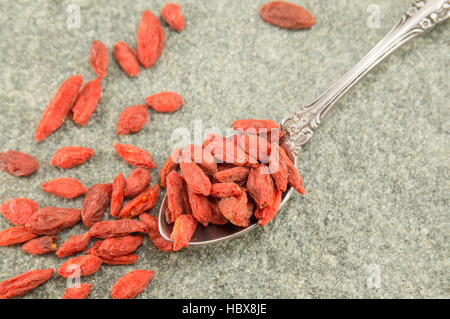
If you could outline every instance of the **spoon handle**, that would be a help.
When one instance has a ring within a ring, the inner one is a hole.
[[[397,48],[410,39],[449,18],[450,14],[450,0],[416,0],[409,8],[394,28],[365,56],[348,72],[337,81],[333,85],[314,101],[289,117],[282,121],[282,128],[287,132],[286,141],[294,153],[298,153],[301,149],[309,140],[319,125],[322,118],[341,97],[367,73],[387,56]]]

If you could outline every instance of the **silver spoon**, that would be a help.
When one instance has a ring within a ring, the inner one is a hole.
[[[323,117],[340,98],[367,73],[387,56],[408,40],[449,18],[450,14],[450,0],[416,0],[409,8],[394,28],[359,62],[320,96],[311,103],[281,122],[282,129],[288,133],[282,141],[282,145],[296,165],[296,156],[304,145],[308,142],[319,125]],[[189,244],[193,246],[207,245],[230,239],[246,233],[260,226],[256,222],[245,228],[238,227],[229,223],[223,226],[213,225],[206,227],[199,225]],[[164,197],[159,214],[159,227],[161,235],[169,241],[173,225],[166,224],[165,215],[168,199]],[[284,194],[280,209],[284,208],[294,189],[288,188]]]

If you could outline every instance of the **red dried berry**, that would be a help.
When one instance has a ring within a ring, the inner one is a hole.
[[[211,217],[210,221],[212,224],[219,225],[223,225],[227,223],[228,221],[229,220],[225,218],[220,210],[217,202],[212,200],[210,200],[211,213]]]
[[[36,238],[29,241],[22,246],[22,250],[30,254],[34,255],[38,255],[50,253],[56,251],[57,247],[57,237],[55,236],[44,236],[42,237]]]
[[[14,198],[6,202],[1,205],[1,211],[4,217],[11,223],[17,226],[24,226],[38,210],[38,204],[34,201],[30,199],[24,198]]]
[[[146,213],[142,213],[144,214],[139,215],[139,220],[145,225],[150,239],[155,246],[161,251],[168,252],[173,251],[173,243],[166,240],[161,236],[158,225],[158,220],[156,216],[153,216]]]
[[[276,190],[273,195],[273,198],[270,204],[265,207],[261,209],[257,209],[255,213],[255,217],[258,219],[258,223],[260,226],[264,226],[273,219],[276,215],[279,209],[281,203],[282,197],[282,192],[278,190]]]
[[[125,196],[128,197],[134,197],[138,195],[149,187],[151,180],[151,176],[150,172],[146,169],[142,168],[137,168],[131,172],[126,181]]]
[[[57,150],[54,154],[50,161],[50,164],[64,169],[69,169],[81,165],[94,155],[95,151],[91,148],[72,146],[64,147]]]
[[[163,7],[161,11],[161,16],[166,23],[173,29],[176,31],[180,32],[184,30],[185,26],[185,19],[182,13],[181,8],[178,4],[170,3],[166,3]]]
[[[158,112],[167,113],[171,113],[176,111],[182,107],[184,103],[183,99],[181,97],[178,93],[167,91],[169,92],[163,92],[156,94],[150,96],[146,98],[146,103],[153,109]]]
[[[122,220],[112,220],[99,222],[93,225],[89,231],[90,235],[97,238],[106,238],[124,236],[128,235],[132,233],[141,232],[146,233],[146,228],[141,222],[134,220],[124,219]]]
[[[113,217],[118,217],[118,215],[122,207],[123,202],[125,195],[126,181],[122,173],[119,173],[114,180],[112,186],[112,190],[110,208],[110,215]]]
[[[77,235],[70,237],[61,245],[60,246],[56,252],[56,256],[60,258],[63,258],[85,250],[88,245],[89,245],[90,239],[91,237],[89,233],[83,233],[85,234]]]
[[[285,157],[280,154],[280,148],[277,144],[272,144],[272,150],[270,155],[269,164],[269,168],[276,188],[282,192],[286,191],[288,183],[289,173]]]
[[[223,170],[222,170],[214,174],[214,179],[220,182],[230,182],[241,183],[245,181],[246,180],[249,173],[250,169],[246,167],[235,167]]]
[[[223,183],[218,183],[212,184],[210,195],[211,196],[219,198],[229,197],[233,196],[237,196],[241,194],[242,190],[240,186],[235,183],[231,182],[227,182]]]
[[[104,264],[113,265],[128,265],[135,264],[139,258],[139,256],[135,254],[128,254],[128,255],[112,257],[110,258],[102,258],[102,260]]]
[[[104,43],[99,40],[94,40],[91,45],[89,56],[89,61],[93,70],[100,78],[104,78],[106,76],[109,59],[108,50]]]
[[[131,218],[137,216],[142,213],[153,208],[157,200],[159,191],[159,185],[154,185],[147,190],[141,193],[125,205],[119,214],[119,218]]]
[[[279,27],[289,29],[300,29],[311,28],[315,24],[315,20],[313,15],[308,11],[304,8],[298,5],[291,3],[283,1],[274,1],[266,4],[261,7],[260,12],[262,19],[266,22]]]
[[[170,237],[173,242],[173,247],[174,251],[180,250],[182,248],[188,246],[191,239],[194,234],[197,227],[197,220],[191,215],[181,215],[176,220]]]
[[[64,292],[63,299],[87,299],[92,289],[93,285],[92,284],[80,283],[82,284],[72,286],[72,287],[67,288]]]
[[[192,191],[190,187],[187,187],[189,202],[190,206],[192,210],[192,214],[198,222],[202,223],[206,227],[210,221],[212,213],[208,198],[205,196],[197,194]]]
[[[281,147],[279,148],[280,152],[280,157],[284,159],[286,163],[288,170],[288,184],[294,188],[295,190],[301,194],[305,194],[307,192],[306,191],[303,186],[303,181],[299,171],[298,171],[296,167],[288,156],[285,150]]]
[[[269,163],[269,157],[271,153],[271,146],[267,140],[257,135],[253,135],[237,135],[238,142],[241,149],[243,149],[251,157],[256,159],[262,163]]]
[[[156,167],[150,154],[147,152],[135,146],[129,144],[125,144],[115,143],[114,147],[118,155],[124,159],[129,164],[137,167],[150,168],[154,168]]]
[[[188,162],[193,162],[200,166],[206,174],[210,175],[214,175],[217,171],[217,164],[214,157],[208,149],[205,149],[201,146],[197,146],[192,144],[187,146],[183,149],[183,161]]]
[[[21,274],[12,278],[0,282],[0,299],[7,299],[14,298],[22,296],[48,281],[53,275],[54,269],[40,269],[38,270],[32,270]]]
[[[148,270],[135,270],[128,273],[122,277],[113,285],[111,295],[113,299],[130,299],[135,297],[143,291],[144,291],[152,279],[154,275],[154,271]]]
[[[99,102],[101,98],[102,88],[101,84],[102,78],[97,78],[87,83],[84,87],[79,94],[77,99],[73,107],[72,107],[70,116],[73,122],[81,126],[86,126],[89,120],[95,111]]]
[[[137,45],[136,52],[136,56],[141,65],[145,68],[149,68],[154,65],[161,55],[163,50],[164,44],[164,35],[163,30],[158,18],[152,12],[145,10],[142,15],[138,28],[136,41]]]
[[[179,148],[175,148],[171,153],[171,154],[161,169],[159,173],[159,182],[161,187],[166,188],[166,178],[170,172],[171,172],[177,169],[182,154],[180,149]]]
[[[54,195],[69,199],[75,198],[81,195],[86,193],[88,190],[80,181],[74,178],[58,178],[42,183],[42,190],[46,192],[50,193]]]
[[[134,106],[130,106],[124,109],[120,115],[116,130],[117,135],[125,135],[135,133],[140,131],[144,127],[148,120],[148,111],[146,105],[136,105]]]
[[[238,120],[232,123],[233,130],[246,131],[249,129],[255,129],[257,133],[259,129],[271,130],[272,129],[278,129],[281,127],[278,123],[271,120],[248,119],[241,119],[243,120]]]
[[[34,133],[34,137],[39,143],[45,139],[56,130],[62,126],[77,97],[83,81],[82,75],[76,75],[69,78],[62,84],[44,112]]]
[[[32,174],[38,170],[39,164],[36,159],[32,156],[28,154],[16,151],[9,150],[4,152],[0,153],[0,170],[4,170],[3,171],[17,177],[28,176]]]
[[[81,214],[82,220],[84,224],[88,227],[90,227],[97,222],[101,221],[104,217],[104,213],[108,206],[110,202],[112,191],[112,184],[96,184],[89,189],[85,196],[82,207]]]
[[[253,212],[248,210],[247,203],[247,196],[245,192],[241,192],[241,194],[237,196],[223,198],[218,202],[218,207],[223,216],[227,219],[233,224],[237,226],[244,227],[248,227]]]
[[[251,169],[248,177],[247,184],[247,188],[249,193],[257,204],[258,208],[262,208],[271,202],[274,191],[274,187],[272,178],[269,169],[266,165],[262,164],[256,168]]]
[[[211,184],[210,180],[203,171],[197,164],[193,163],[185,163],[183,159],[180,164],[182,175],[188,186],[194,193],[199,194],[206,196],[210,195]]]
[[[133,253],[143,242],[143,236],[138,236],[128,235],[128,236],[108,238],[102,241],[100,245],[96,248],[96,255],[102,258],[110,259],[121,256],[127,255]]]
[[[172,171],[166,178],[167,186],[167,194],[166,192],[168,209],[167,210],[166,217],[167,223],[172,223],[184,212],[183,202],[182,191],[183,193],[184,183],[183,178],[179,176],[179,175],[176,171]]]
[[[29,221],[25,226],[30,231],[36,234],[41,235],[55,235],[61,231],[66,228],[72,227],[80,221],[81,217],[81,211],[77,209],[71,208],[45,207],[38,210]]]
[[[215,138],[208,143],[205,149],[210,151],[213,155],[215,159],[221,163],[230,163],[235,165],[242,166],[257,167],[258,163],[256,159],[252,157],[237,145],[237,140],[234,136],[228,139],[223,137],[216,136]]]
[[[75,257],[68,260],[59,267],[58,272],[59,275],[65,278],[73,277],[88,276],[93,274],[97,272],[100,268],[102,264],[102,259],[94,255],[83,255],[81,256]]]
[[[32,232],[27,228],[22,226],[17,226],[19,227],[13,227],[0,231],[0,246],[6,246],[13,245],[26,242],[38,236]]]
[[[119,41],[114,46],[114,54],[115,58],[124,72],[131,77],[136,77],[139,73],[139,63],[134,52],[125,42]]]

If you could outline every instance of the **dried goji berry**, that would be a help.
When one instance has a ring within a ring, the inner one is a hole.
[[[188,192],[187,189],[187,185],[185,181],[183,179],[184,183],[183,189],[182,193],[183,207],[185,214],[192,214],[192,209],[190,205]]]
[[[216,201],[212,200],[210,200],[211,212],[211,217],[210,221],[212,224],[221,225],[225,224],[229,221],[223,215],[218,206],[218,204]]]
[[[245,135],[244,134],[240,135],[237,135],[239,145],[241,149],[242,149],[252,157],[256,159],[262,163],[269,163],[269,157],[271,153],[271,146],[267,140],[257,135],[253,135],[249,134]]]
[[[54,270],[52,269],[41,269],[37,270],[32,270],[21,274],[12,278],[0,282],[0,299],[7,299],[14,298],[22,296],[48,281],[48,280],[52,278]]]
[[[196,219],[191,215],[181,215],[176,220],[170,237],[173,242],[173,247],[174,251],[180,250],[182,248],[188,246],[191,239],[194,234],[198,224]]]
[[[147,152],[135,146],[129,144],[125,144],[115,143],[114,147],[118,155],[131,165],[138,167],[149,168],[155,168],[156,166],[153,161],[152,156]]]
[[[257,209],[255,212],[255,216],[258,220],[258,224],[261,226],[265,225],[273,219],[276,215],[279,209],[281,203],[282,197],[282,192],[278,190],[274,191],[272,202],[265,207],[261,209]]]
[[[17,151],[10,150],[0,153],[0,170],[1,170],[14,176],[22,177],[23,176],[28,176],[32,174],[38,170],[39,164],[36,159],[32,156],[28,154]]]
[[[159,229],[157,217],[150,215],[146,213],[142,213],[144,214],[139,215],[139,220],[145,225],[150,239],[155,246],[161,251],[168,252],[173,251],[173,243],[166,240],[161,236]]]
[[[23,245],[22,246],[22,250],[30,254],[34,255],[38,255],[50,253],[56,251],[57,247],[57,237],[55,236],[41,236],[43,237],[36,238],[29,241]]]
[[[212,184],[210,195],[214,197],[221,198],[235,196],[241,195],[242,191],[241,187],[235,183],[231,182],[225,182],[223,183],[218,183]]]
[[[113,299],[130,299],[135,297],[145,290],[148,285],[152,279],[154,275],[154,271],[148,270],[135,270],[128,273],[122,277],[113,285],[111,295]]]
[[[42,183],[42,190],[46,192],[50,193],[54,195],[69,199],[75,198],[81,195],[86,193],[88,190],[80,181],[74,178],[58,178]]]
[[[110,215],[113,217],[117,217],[122,207],[123,202],[125,195],[126,180],[125,179],[122,173],[119,173],[115,178],[112,184],[112,190],[110,208]]]
[[[272,144],[272,150],[270,155],[269,164],[269,168],[275,185],[277,189],[283,192],[286,191],[287,187],[289,174],[287,164],[285,159],[280,153],[280,147],[276,144]]]
[[[163,50],[164,44],[164,35],[163,30],[158,18],[152,12],[145,10],[142,15],[138,28],[136,41],[137,45],[136,52],[136,56],[141,65],[145,68],[149,68],[154,65],[161,55]]]
[[[27,228],[22,226],[17,226],[19,227],[13,227],[0,231],[0,246],[6,246],[13,245],[26,242],[36,237],[37,237],[37,235],[33,233]]]
[[[25,226],[32,232],[39,235],[54,235],[58,233],[62,230],[73,226],[79,222],[81,218],[81,211],[77,209],[71,208],[45,207],[38,210],[29,221]]]
[[[280,157],[284,159],[288,169],[288,184],[294,188],[295,190],[301,194],[305,194],[307,192],[306,191],[303,186],[303,181],[299,171],[298,171],[296,167],[291,160],[284,149],[281,146],[279,149]]]
[[[125,205],[124,206],[119,214],[119,218],[131,218],[137,216],[142,213],[153,208],[157,200],[159,191],[159,185],[154,185],[147,190],[141,193]]]
[[[60,246],[56,252],[56,256],[60,258],[63,258],[85,250],[86,248],[89,244],[91,236],[90,236],[89,232],[83,234],[77,235],[70,237],[61,245]]]
[[[37,142],[41,142],[56,130],[62,126],[77,97],[83,81],[82,75],[76,75],[69,78],[62,84],[44,112],[35,131],[34,136]]]
[[[273,181],[269,171],[269,169],[266,165],[262,164],[256,168],[251,169],[247,181],[247,187],[248,191],[257,204],[258,208],[262,208],[266,206],[272,199],[274,188]]]
[[[271,120],[257,119],[241,119],[243,120],[238,120],[232,123],[232,126],[234,130],[245,131],[249,129],[250,128],[255,128],[257,133],[259,129],[263,129],[267,130],[274,129],[278,129],[281,127],[278,123]]]
[[[17,226],[24,226],[38,210],[38,204],[34,201],[30,199],[24,198],[15,198],[9,200],[1,205],[1,211],[4,217],[11,223]]]
[[[94,242],[92,246],[87,250],[87,254],[94,255],[98,256],[98,249],[102,243],[102,241],[98,241]]]
[[[188,195],[190,206],[192,210],[192,214],[198,222],[202,223],[206,227],[210,221],[212,213],[208,198],[205,196],[194,193],[188,185],[187,192],[188,190]]]
[[[164,188],[166,187],[166,178],[170,172],[176,170],[179,164],[180,159],[182,154],[181,155],[181,151],[179,148],[175,148],[171,153],[171,154],[161,169],[159,173],[159,178],[160,186]]]
[[[61,265],[58,270],[59,275],[65,278],[72,276],[76,277],[81,276],[88,276],[93,274],[97,272],[100,268],[102,264],[102,259],[94,255],[83,255],[81,256],[75,257],[68,260]]]
[[[220,182],[230,182],[241,183],[245,181],[247,179],[250,169],[246,167],[234,167],[228,169],[222,170],[214,174],[214,179]]]
[[[150,172],[146,169],[142,168],[137,168],[131,172],[128,177],[126,181],[125,194],[126,197],[134,197],[141,193],[149,187],[151,180],[151,176]]]
[[[112,220],[99,222],[93,225],[89,231],[90,235],[97,238],[108,238],[113,237],[124,236],[128,235],[132,233],[141,232],[146,233],[146,228],[141,222],[134,220],[124,219],[122,220]]]
[[[185,19],[182,13],[181,8],[178,4],[170,3],[166,3],[163,7],[161,11],[161,16],[166,23],[173,29],[179,32],[184,30],[185,26]]]
[[[183,161],[189,162],[193,162],[200,166],[206,174],[210,175],[214,175],[217,171],[217,164],[214,157],[208,149],[205,149],[201,146],[197,146],[192,144],[187,146],[183,149]]]
[[[124,72],[131,77],[136,77],[139,73],[139,63],[134,52],[125,42],[119,41],[114,46],[114,54],[115,58]]]
[[[146,103],[153,109],[158,112],[167,113],[171,113],[176,111],[182,107],[184,103],[183,99],[181,97],[178,93],[168,91],[152,95],[146,98]]]
[[[81,214],[82,220],[84,224],[88,227],[90,227],[97,222],[102,220],[104,217],[104,213],[108,206],[110,202],[112,191],[112,184],[96,184],[89,189],[85,196],[82,207]]]
[[[96,250],[96,255],[102,258],[106,258],[107,259],[127,255],[134,252],[143,242],[143,237],[136,235],[128,235],[128,236],[108,238],[102,241]]]
[[[148,108],[144,105],[133,105],[135,106],[130,106],[124,109],[120,115],[117,125],[116,130],[117,135],[125,135],[135,133],[140,131],[148,121]]]
[[[245,192],[241,192],[241,194],[237,196],[223,198],[218,202],[218,207],[223,216],[227,219],[233,224],[237,226],[244,227],[248,227],[253,211],[249,212],[247,205],[247,195]]]
[[[199,194],[207,196],[210,194],[211,184],[209,179],[200,167],[195,163],[185,163],[184,160],[181,160],[180,165],[182,175],[188,186],[193,192]]]
[[[279,27],[289,29],[300,29],[311,28],[315,24],[315,20],[313,15],[304,8],[296,4],[283,1],[272,1],[262,6],[260,10],[260,14],[263,20],[266,22]]]
[[[95,151],[91,148],[72,146],[64,147],[57,150],[52,157],[50,161],[50,164],[61,168],[66,169],[72,168],[80,165],[87,161],[90,157],[94,155]]]
[[[167,198],[167,202],[168,208],[166,216],[167,223],[173,223],[176,219],[179,216],[183,213],[184,209],[183,204],[183,200],[182,195],[184,184],[183,178],[179,176],[179,175],[176,171],[172,171],[167,177],[166,181],[167,183],[167,192],[166,194]]]
[[[112,257],[108,258],[102,258],[102,260],[104,264],[113,265],[128,265],[135,264],[139,258],[139,256],[135,254],[128,254],[128,255]]]
[[[77,99],[71,110],[70,116],[73,122],[81,126],[86,126],[89,120],[95,111],[99,102],[101,98],[102,88],[101,84],[102,78],[97,78],[87,83],[84,87],[79,94]]]
[[[64,292],[63,299],[87,299],[92,289],[93,285],[92,284],[80,283],[82,284],[71,286],[73,287],[66,288]]]
[[[237,140],[233,137],[229,139],[222,137],[217,137],[208,144],[205,149],[210,151],[213,155],[215,159],[221,163],[231,163],[240,166],[244,166],[255,167],[259,164],[256,159],[252,157],[237,145]]]
[[[104,78],[106,75],[108,63],[109,62],[108,49],[102,41],[98,40],[94,40],[91,45],[89,56],[89,61],[93,70],[99,77]]]

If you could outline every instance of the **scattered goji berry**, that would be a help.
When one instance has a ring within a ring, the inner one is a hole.
[[[229,220],[225,218],[220,210],[217,202],[213,200],[210,200],[211,212],[211,217],[210,221],[212,224],[219,225],[223,225],[227,223],[228,221]]]
[[[30,254],[34,255],[38,255],[50,253],[56,251],[57,247],[57,237],[55,236],[41,236],[43,237],[36,238],[29,241],[23,245],[22,246],[22,250]]]
[[[127,203],[122,209],[119,214],[119,218],[131,218],[137,216],[142,213],[146,211],[151,209],[156,203],[158,197],[159,191],[159,185],[154,185],[147,190],[141,193],[136,197]]]
[[[126,197],[134,197],[141,193],[149,187],[151,180],[151,176],[150,172],[146,169],[142,168],[137,168],[131,172],[128,177],[126,181],[125,194]]]
[[[282,197],[282,192],[278,190],[275,190],[271,203],[265,207],[261,209],[257,209],[255,212],[255,216],[258,220],[258,224],[261,226],[264,226],[273,219],[276,215],[279,209],[281,203]]]
[[[159,178],[160,186],[164,188],[166,188],[166,178],[170,172],[176,170],[179,164],[180,159],[182,154],[180,149],[179,148],[175,148],[171,153],[171,155],[170,155],[161,169],[159,173]]]
[[[81,211],[77,209],[71,208],[45,207],[38,210],[28,222],[25,226],[30,232],[40,235],[55,235],[61,231],[66,228],[72,227],[80,221],[81,217]]]
[[[70,237],[61,245],[60,246],[56,252],[56,256],[60,258],[63,258],[85,250],[86,248],[89,244],[91,236],[90,236],[89,232],[83,234],[77,235]]]
[[[66,288],[64,292],[63,299],[87,299],[92,289],[93,285],[92,284],[80,283],[82,284],[71,286],[73,287]]]
[[[122,207],[123,202],[125,195],[126,182],[125,178],[122,173],[119,173],[115,178],[112,184],[112,190],[110,206],[110,215],[113,217],[118,217],[118,215]]]
[[[139,256],[135,254],[128,254],[128,255],[112,257],[110,258],[102,258],[102,260],[104,264],[113,265],[128,265],[135,264],[139,258]]]
[[[14,198],[9,200],[1,205],[1,211],[4,217],[11,223],[17,226],[24,226],[38,210],[38,203],[30,199],[24,198]]]
[[[242,191],[241,187],[235,183],[231,182],[225,182],[223,183],[218,183],[212,184],[210,195],[211,196],[219,198],[223,198],[228,197],[241,195]]]
[[[87,250],[87,254],[94,255],[98,256],[98,249],[102,243],[101,239],[100,241],[98,241],[94,242],[92,246]]]
[[[26,242],[38,236],[32,232],[27,228],[23,226],[16,226],[18,227],[13,227],[0,231],[0,246],[6,246],[13,245]]]
[[[172,171],[167,177],[166,181],[167,183],[167,194],[166,192],[168,209],[166,215],[167,223],[171,223],[175,222],[176,218],[181,215],[184,211],[183,203],[183,199],[182,195],[184,184],[183,178],[179,176],[179,175],[176,171]]]
[[[154,110],[158,112],[165,113],[171,113],[176,111],[182,107],[184,103],[183,99],[181,97],[178,93],[167,91],[168,92],[163,92],[146,97],[146,102],[148,106],[149,106]]]
[[[62,84],[44,112],[34,133],[34,137],[39,143],[45,139],[56,130],[62,126],[77,97],[83,81],[82,75],[76,75],[69,78]]]
[[[102,259],[94,255],[84,255],[75,257],[68,260],[61,265],[58,270],[58,274],[64,278],[68,278],[71,276],[77,277],[82,276],[88,276],[93,274],[97,272],[100,268],[102,264]]]
[[[164,33],[161,25],[158,18],[152,12],[145,10],[142,14],[140,22],[138,27],[136,43],[137,45],[136,52],[136,56],[141,65],[146,69],[152,67],[160,57],[162,53],[164,45]]]
[[[146,213],[142,213],[144,214],[139,215],[139,219],[146,227],[149,237],[152,242],[160,251],[169,252],[173,251],[173,243],[166,240],[162,237],[159,230],[158,221],[157,217],[150,215]]]
[[[177,218],[174,224],[172,232],[170,237],[173,242],[173,247],[174,251],[177,251],[184,247],[188,246],[191,239],[195,232],[198,223],[196,219],[191,215],[182,215]]]
[[[239,184],[240,183],[245,182],[248,176],[250,169],[246,167],[234,167],[228,169],[222,170],[214,174],[214,179],[218,181],[219,182],[234,182]]]
[[[119,41],[114,46],[114,54],[115,58],[122,69],[125,73],[131,77],[136,77],[139,73],[139,63],[134,52],[125,42]]]
[[[147,228],[140,222],[135,220],[125,219],[121,220],[111,220],[98,222],[90,228],[89,232],[92,237],[101,238],[108,238],[113,237],[124,236],[128,235],[132,233],[140,232],[145,233]]]
[[[57,150],[52,157],[49,164],[65,169],[69,169],[81,165],[94,155],[95,151],[91,148],[72,146],[64,147]]]
[[[194,193],[188,185],[187,189],[190,206],[192,210],[192,214],[198,222],[202,223],[206,227],[210,221],[212,213],[208,198],[202,195]],[[179,217],[184,216],[183,214]]]
[[[98,256],[102,258],[106,258],[107,259],[127,255],[134,252],[143,242],[143,237],[138,235],[127,235],[129,236],[107,238],[107,239],[103,240],[99,246],[96,250]]]
[[[9,299],[18,297],[22,296],[48,281],[48,280],[52,278],[54,270],[52,269],[40,269],[28,271],[12,278],[0,282],[0,299]]]
[[[81,214],[82,220],[84,224],[88,227],[90,227],[97,222],[101,221],[104,217],[104,213],[108,206],[110,202],[112,191],[112,184],[96,184],[89,189],[85,196],[82,207]]]
[[[188,186],[194,193],[200,194],[206,196],[210,195],[211,184],[210,180],[199,166],[195,163],[187,163],[183,160],[181,160],[180,165],[182,175]]]
[[[218,202],[218,207],[223,216],[227,219],[233,224],[237,226],[244,227],[248,227],[253,212],[249,212],[247,205],[247,197],[246,192],[241,192],[241,194],[237,196],[223,198]]]
[[[69,199],[75,198],[81,195],[86,193],[88,190],[80,181],[74,178],[58,178],[42,183],[42,190],[46,192],[50,193],[54,195]]]
[[[166,23],[173,29],[176,31],[180,32],[184,30],[185,26],[185,19],[182,13],[181,8],[178,4],[170,3],[166,3],[163,7],[161,11],[161,16]]]
[[[10,150],[9,151],[1,152],[0,155],[0,170],[4,170],[3,171],[17,177],[28,176],[32,174],[38,170],[39,164],[36,159],[32,156],[28,154],[22,152]]]
[[[135,106],[130,106],[124,109],[120,115],[117,125],[116,130],[117,135],[125,135],[135,133],[140,131],[144,127],[148,120],[148,108],[144,105],[133,105]]]
[[[153,161],[152,156],[147,152],[135,146],[129,144],[125,144],[115,143],[114,147],[118,155],[122,158],[128,163],[133,166],[147,168],[155,168],[156,166]]]
[[[145,290],[148,285],[152,279],[154,275],[154,271],[148,270],[135,270],[128,273],[122,277],[113,285],[111,295],[113,299],[131,299],[135,297]]]
[[[262,164],[256,168],[251,169],[248,178],[247,183],[247,187],[248,191],[257,204],[258,208],[262,208],[266,206],[271,200],[273,195],[274,189],[273,181],[269,171],[269,169],[266,165]]]
[[[272,1],[262,6],[260,10],[260,14],[263,20],[266,22],[279,27],[289,29],[300,29],[311,28],[315,24],[315,20],[313,15],[308,11],[304,8],[296,4],[283,1]]]
[[[278,123],[271,120],[257,119],[241,119],[243,120],[238,120],[232,123],[232,126],[234,130],[242,131],[246,131],[250,128],[255,128],[257,133],[259,129],[264,129],[268,130],[273,129],[278,129],[281,127]]]
[[[94,40],[91,45],[89,56],[89,61],[93,70],[100,78],[104,78],[106,76],[109,59],[108,50],[104,43],[99,40]]]
[[[206,174],[210,175],[214,175],[217,171],[217,164],[214,157],[208,149],[205,149],[201,146],[197,146],[192,144],[187,146],[183,149],[183,161],[189,162],[193,162],[200,166]]]
[[[102,78],[97,78],[87,83],[82,90],[81,90],[75,103],[71,110],[70,116],[73,122],[81,126],[86,126],[96,109],[99,102],[101,98],[102,88],[101,84]]]

